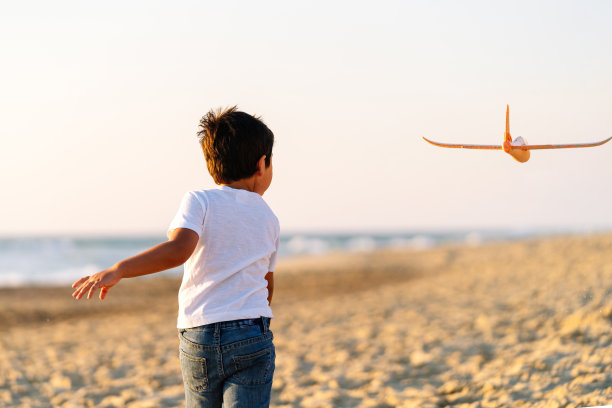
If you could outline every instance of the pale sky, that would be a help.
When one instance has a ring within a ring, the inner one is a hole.
[[[521,165],[502,152],[440,149],[423,142],[422,136],[446,142],[495,144],[502,142],[506,104],[510,104],[511,133],[535,144],[597,141],[612,135],[612,1],[465,1],[287,2],[219,1],[163,2],[141,1],[4,1],[0,3],[0,200],[0,234],[99,233],[164,233],[185,190],[214,187],[195,136],[199,119],[208,109],[236,104],[247,113],[260,115],[276,135],[273,184],[264,197],[279,217],[283,231],[397,230],[471,228],[612,227],[611,143],[598,148],[533,152],[530,162]]]

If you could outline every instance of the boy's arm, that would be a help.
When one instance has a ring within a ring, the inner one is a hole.
[[[135,277],[155,273],[181,265],[191,256],[200,238],[196,232],[185,228],[177,228],[170,232],[168,241],[155,246],[135,256],[119,262],[111,267],[94,275],[81,278],[71,286],[76,289],[72,296],[79,300],[88,292],[87,299],[91,299],[97,288],[101,289],[100,299],[104,299],[111,287],[118,283],[121,279]]]
[[[267,281],[268,295],[268,302],[270,306],[271,304],[274,288],[274,277],[273,272],[268,272],[265,277],[266,281]]]

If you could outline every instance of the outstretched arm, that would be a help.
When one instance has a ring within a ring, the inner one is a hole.
[[[168,241],[155,246],[140,254],[122,261],[105,270],[90,276],[84,277],[76,281],[72,286],[76,289],[72,296],[79,300],[87,293],[87,299],[91,299],[96,289],[101,289],[100,299],[104,299],[110,288],[117,284],[121,279],[146,275],[173,268],[182,264],[191,256],[199,239],[198,234],[194,231],[184,228],[178,228],[171,231]]]

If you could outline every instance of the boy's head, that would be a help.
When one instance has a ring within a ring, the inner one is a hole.
[[[224,110],[220,109],[215,111],[211,110],[200,120],[200,129],[198,136],[205,158],[209,172],[217,184],[227,184],[242,179],[250,177],[258,171],[258,160],[265,155],[265,166],[269,167],[272,154],[272,149],[274,142],[274,136],[271,130],[258,118],[237,110],[236,106]]]

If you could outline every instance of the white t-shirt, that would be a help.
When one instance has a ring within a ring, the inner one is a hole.
[[[195,231],[200,236],[195,250],[184,266],[184,273],[179,295],[178,328],[189,328],[217,322],[260,317],[274,317],[267,300],[268,293],[265,275],[274,270],[278,251],[280,230],[278,219],[259,194],[223,186],[212,190],[191,191],[185,194],[178,211],[168,229],[185,228]]]

